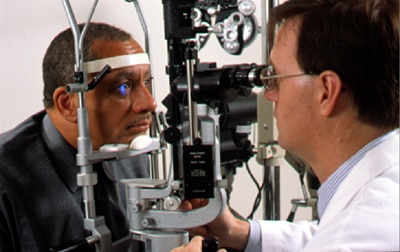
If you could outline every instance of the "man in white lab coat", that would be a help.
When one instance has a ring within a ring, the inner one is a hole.
[[[399,47],[399,0],[290,0],[273,9],[269,22],[269,37],[273,43],[270,58],[270,64],[261,75],[265,88],[265,97],[274,102],[274,114],[279,132],[278,142],[284,148],[300,157],[310,165],[321,183],[318,193],[318,204],[319,222],[247,221],[236,219],[228,209],[210,225],[192,230],[194,234],[217,236],[222,247],[253,251],[399,251]],[[191,242],[173,251],[201,251],[202,237],[195,237]],[[183,207],[190,209],[200,202],[185,202]]]

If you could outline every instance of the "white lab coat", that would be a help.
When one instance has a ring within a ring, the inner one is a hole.
[[[339,187],[328,206],[319,224],[312,222],[303,221],[292,223],[281,221],[260,221],[262,232],[262,251],[301,251],[306,252],[325,251],[400,251],[399,232],[399,131],[368,152],[364,158],[356,165]]]

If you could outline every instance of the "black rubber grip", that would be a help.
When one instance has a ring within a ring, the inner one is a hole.
[[[213,237],[205,237],[202,243],[202,252],[217,252],[219,248],[219,243],[217,238]]]

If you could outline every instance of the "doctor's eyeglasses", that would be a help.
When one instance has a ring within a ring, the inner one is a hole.
[[[265,93],[273,90],[277,88],[277,79],[280,78],[284,78],[300,76],[307,75],[313,75],[313,73],[303,73],[305,72],[292,74],[277,75],[272,65],[269,65],[261,71],[260,75],[260,79],[263,85]]]

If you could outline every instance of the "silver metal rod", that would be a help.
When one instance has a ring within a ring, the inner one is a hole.
[[[143,30],[145,43],[145,50],[149,56],[150,66],[150,74],[153,78],[153,74],[152,68],[153,64],[152,63],[152,57],[150,45],[150,33],[148,28],[142,11],[139,2],[139,0],[133,0],[133,3],[136,9],[137,14]],[[155,91],[154,78],[151,84],[150,90],[153,96],[155,95]],[[155,135],[156,131],[153,127],[153,129],[151,133],[154,133],[154,137]]]
[[[95,205],[94,196],[94,187],[92,186],[83,186],[82,188],[83,198],[83,202],[85,213],[86,220],[87,219],[96,217]]]
[[[266,200],[265,201],[264,218],[268,220],[280,220],[280,166],[267,166],[266,160],[264,160],[265,178],[264,178],[266,182],[265,191]],[[262,63],[266,65],[269,61],[269,56],[270,48],[268,34],[267,24],[269,19],[271,7],[272,8],[280,3],[276,0],[267,0],[265,1],[261,1],[262,7],[262,28],[261,26],[262,34]],[[265,111],[265,113],[272,113],[272,110],[268,111]]]
[[[95,0],[92,6],[91,11],[83,28],[79,39],[79,49],[81,53],[81,59],[82,61],[79,70],[84,70],[83,67],[83,62],[84,58],[83,51],[83,45],[84,37],[86,33],[87,29],[90,24],[90,22],[94,14],[94,12],[97,6],[99,0]]]
[[[153,65],[152,60],[152,56],[150,46],[150,33],[145,20],[139,1],[140,0],[131,0],[133,3],[135,7],[141,26],[143,30],[145,43],[145,50],[149,56],[150,66],[149,65],[150,76],[152,77],[152,81],[150,84],[150,91],[153,97],[154,95],[155,97],[155,80],[153,76],[153,71],[152,67]],[[158,179],[159,177],[159,167],[158,156],[154,154],[155,155],[150,155],[150,174],[152,178]],[[151,137],[155,137],[157,136],[157,132],[156,127],[153,122],[150,127],[150,128],[149,132]]]
[[[265,214],[264,218],[267,220],[280,220],[280,166],[265,166],[265,179],[266,183],[265,190],[266,201],[265,199]]]
[[[75,47],[74,46],[75,60],[75,67],[78,67],[80,64],[80,59],[81,57],[79,49],[79,42],[80,32],[74,15],[73,14],[72,8],[68,0],[62,0],[63,5],[67,15],[68,20],[70,24],[71,28],[73,34]]]
[[[198,132],[197,120],[198,122],[197,113],[197,103],[192,101],[192,93],[194,74],[194,63],[193,59],[190,57],[186,60],[187,82],[187,97],[188,101],[189,119],[189,126],[190,132],[189,145],[193,145],[194,140],[197,136]]]
[[[90,13],[88,19],[81,33],[71,6],[68,0],[62,0],[63,5],[67,15],[70,24],[74,39],[75,50],[75,70],[81,73],[83,78],[82,79],[83,83],[78,84],[87,85],[87,78],[83,68],[84,57],[83,56],[83,44],[84,36],[98,2],[98,0],[95,0]],[[80,91],[79,94],[78,122],[78,137],[77,141],[78,147],[78,156],[84,156],[92,153],[92,145],[89,132],[89,127],[87,110],[85,107],[85,91]],[[97,180],[97,179],[92,180],[88,179],[89,183],[77,184],[83,187],[83,200],[85,212],[85,218],[92,218],[96,217],[93,187]],[[93,176],[92,165],[91,164],[81,166],[80,177],[84,178],[82,181],[85,181],[85,178]]]
[[[136,9],[138,16],[140,22],[144,33],[145,39],[145,49],[146,51],[149,55],[150,57],[150,33],[147,26],[139,1],[140,0],[134,0],[133,3]]]
[[[261,0],[261,6],[262,10],[261,17],[261,33],[262,49],[261,47],[262,55],[262,64],[267,64],[269,60],[269,54],[268,39],[267,28],[267,24],[269,17],[269,13],[270,7],[269,9],[270,4],[270,0]]]

